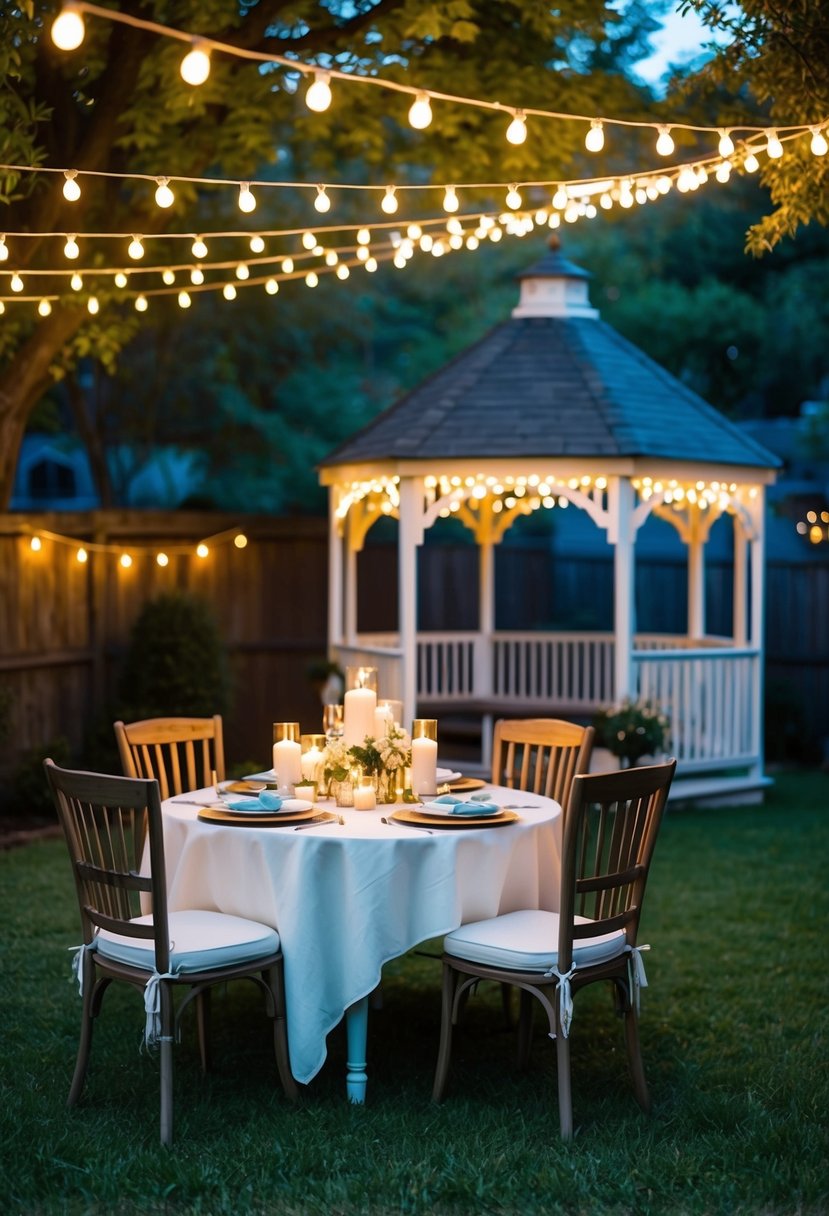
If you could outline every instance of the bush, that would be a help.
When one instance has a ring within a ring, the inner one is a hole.
[[[29,819],[45,818],[54,819],[56,814],[43,767],[44,758],[51,757],[59,767],[68,767],[72,761],[70,746],[66,738],[58,737],[25,753],[15,767],[11,781],[11,811]]]
[[[599,745],[607,748],[613,754],[629,764],[636,764],[643,755],[659,755],[665,748],[670,724],[669,720],[659,707],[648,701],[634,701],[627,699],[618,707],[602,709],[595,716],[593,722]]]
[[[123,668],[120,699],[124,707],[124,716],[133,719],[161,716],[207,716],[226,712],[228,703],[228,681],[226,656],[215,619],[208,605],[198,598],[181,593],[169,593],[147,603],[134,624]]]

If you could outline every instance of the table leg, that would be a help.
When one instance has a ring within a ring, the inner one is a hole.
[[[367,1040],[369,997],[365,996],[346,1010],[347,1062],[346,1088],[348,1101],[354,1104],[364,1104],[367,1080],[366,1048]]]

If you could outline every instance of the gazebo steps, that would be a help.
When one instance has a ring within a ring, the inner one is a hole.
[[[672,806],[702,803],[712,805],[762,805],[765,791],[774,784],[773,779],[766,776],[741,775],[737,776],[720,776],[712,775],[703,777],[677,777],[674,781],[669,796],[669,801]]]

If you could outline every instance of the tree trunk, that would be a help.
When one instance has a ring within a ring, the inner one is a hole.
[[[0,374],[0,511],[7,511],[9,507],[20,448],[28,419],[33,409],[55,378],[50,371],[55,358],[80,327],[85,319],[85,313],[81,308],[56,306],[48,317],[38,323],[34,331]]]
[[[90,408],[88,397],[73,370],[66,376],[66,385],[68,397],[79,434],[88,456],[93,480],[102,508],[110,508],[113,504],[112,485],[107,462],[105,446],[94,420],[94,407]]]

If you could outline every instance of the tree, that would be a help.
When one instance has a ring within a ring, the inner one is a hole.
[[[684,0],[682,11],[694,9],[706,25],[723,39],[712,58],[680,89],[680,95],[714,96],[723,123],[761,112],[769,113],[770,125],[815,124],[827,130],[829,115],[829,3],[825,0],[743,0],[737,5],[716,0]],[[763,254],[813,220],[825,226],[829,221],[829,155],[813,155],[809,141],[801,138],[787,145],[786,154],[778,160],[763,159],[760,179],[769,188],[773,209],[751,226],[747,238],[747,249],[754,254]]]
[[[538,137],[517,148],[503,142],[503,117],[465,106],[442,106],[427,139],[414,138],[404,119],[410,96],[395,103],[376,87],[340,88],[335,106],[325,115],[309,115],[297,96],[298,74],[215,55],[208,82],[195,91],[179,79],[181,45],[125,24],[89,18],[82,48],[66,56],[53,46],[47,33],[58,7],[54,0],[1,0],[0,7],[0,159],[5,165],[44,166],[116,175],[87,179],[79,202],[64,202],[58,176],[0,169],[0,193],[6,233],[132,232],[150,235],[173,225],[192,231],[192,216],[221,211],[214,192],[177,183],[175,207],[163,213],[153,203],[154,182],[124,182],[119,173],[155,174],[171,166],[178,175],[249,179],[268,163],[277,179],[288,162],[301,181],[336,175],[356,159],[374,182],[388,181],[391,174],[474,180],[530,179],[562,172],[583,138],[578,124],[560,124],[554,142]],[[564,111],[641,110],[646,100],[625,77],[625,69],[645,52],[647,35],[656,26],[641,0],[621,4],[587,0],[555,8],[538,0],[352,0],[348,3],[271,0],[240,6],[233,0],[179,0],[175,5],[125,0],[121,13],[171,22],[181,29],[205,34],[244,49],[284,55],[363,74],[381,73],[472,97],[508,98],[513,105],[531,105],[548,96],[554,79],[557,105]],[[38,282],[60,297],[49,316],[39,319],[21,305],[8,309],[0,340],[0,509],[8,503],[19,444],[29,415],[41,395],[86,353],[112,368],[118,352],[140,326],[136,314],[118,303],[114,292],[96,289],[102,311],[90,319],[83,293],[68,293],[63,280]],[[55,264],[55,236],[10,237],[8,269],[31,270]],[[89,274],[112,258],[111,247],[83,250],[83,268]]]

